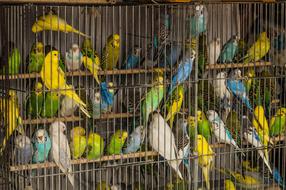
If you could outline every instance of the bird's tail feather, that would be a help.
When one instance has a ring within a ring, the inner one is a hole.
[[[73,174],[69,174],[67,175],[70,182],[73,187],[74,187],[74,175]]]
[[[175,170],[177,174],[180,179],[183,179],[182,175],[179,169],[179,161],[177,160],[171,160],[173,161],[168,161],[169,165]]]
[[[206,186],[208,190],[210,190],[210,186],[209,175],[209,167],[202,167],[202,172],[205,179]]]
[[[258,152],[261,157],[268,168],[270,172],[271,174],[272,172],[272,170],[266,157],[265,156],[263,151],[262,150],[258,150]]]
[[[87,38],[89,38],[91,37],[75,29],[71,30],[75,33]]]

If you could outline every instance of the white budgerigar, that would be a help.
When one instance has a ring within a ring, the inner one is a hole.
[[[171,129],[167,123],[162,116],[158,113],[154,113],[152,117],[152,120],[149,126],[149,140],[151,147],[167,160],[171,168],[173,168],[176,172],[179,177],[179,178],[183,179],[181,173],[179,169],[179,161],[177,160],[178,156],[178,152],[176,146],[174,134],[173,134]]]
[[[50,136],[52,143],[51,153],[51,157],[55,162],[62,172],[66,174],[73,187],[74,185],[74,176],[72,173],[71,158],[71,154],[68,140],[64,132],[66,129],[66,125],[62,122],[57,121],[53,123],[52,123],[49,129],[50,133]]]
[[[67,67],[68,71],[74,71],[79,70],[82,64],[82,58],[83,56],[78,45],[77,44],[73,44],[71,49],[66,54],[65,60],[65,64]]]
[[[224,143],[232,145],[237,149],[240,150],[240,149],[234,139],[233,139],[231,134],[227,128],[226,128],[224,123],[219,116],[217,112],[213,110],[209,110],[208,112],[207,110],[207,115],[208,119],[211,123],[212,128],[218,142]]]
[[[217,63],[217,60],[219,56],[221,51],[221,47],[220,38],[215,38],[214,40],[209,43],[208,48],[208,62],[209,64],[213,64]]]
[[[78,107],[78,104],[77,103],[72,100],[74,99],[72,99],[67,96],[65,96],[62,101],[61,104],[60,115],[64,117],[71,116],[72,116]]]

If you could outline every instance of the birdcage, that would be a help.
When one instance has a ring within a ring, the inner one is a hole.
[[[285,153],[286,99],[285,94],[286,40],[286,15],[285,2],[196,1],[183,3],[159,1],[136,1],[130,2],[74,0],[70,1],[2,1],[0,6],[1,88],[0,110],[1,116],[0,139],[0,185],[1,189],[133,189],[169,189],[285,189]]]

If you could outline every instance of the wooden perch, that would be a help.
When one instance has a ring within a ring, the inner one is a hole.
[[[228,69],[233,68],[242,68],[255,67],[259,67],[270,66],[273,64],[270,62],[256,62],[254,63],[232,63],[216,64],[210,64],[206,65],[206,69],[209,70]]]

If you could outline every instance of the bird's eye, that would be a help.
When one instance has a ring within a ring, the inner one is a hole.
[[[47,137],[45,137],[45,141],[47,141]]]

